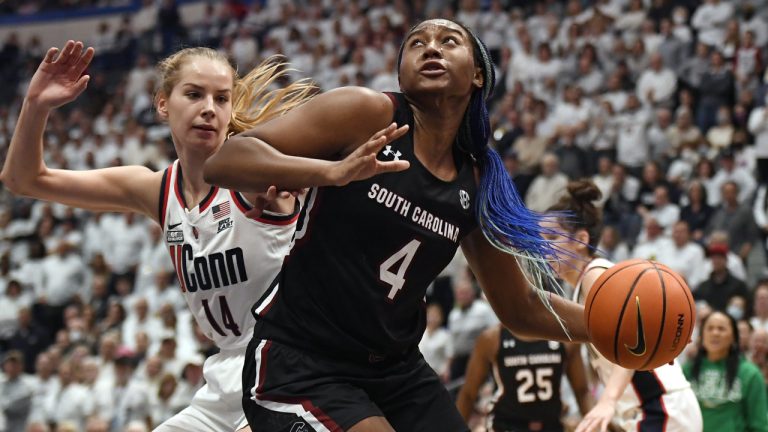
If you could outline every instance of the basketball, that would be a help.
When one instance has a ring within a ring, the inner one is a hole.
[[[690,339],[693,330],[695,317],[695,304],[689,288],[681,276],[662,264],[652,261],[636,259],[621,262],[606,270],[594,283],[585,301],[585,316],[588,334],[594,347],[607,359],[628,369],[651,370],[674,360],[682,351]]]

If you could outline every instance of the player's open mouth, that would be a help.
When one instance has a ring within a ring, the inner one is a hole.
[[[419,70],[420,74],[431,77],[440,76],[447,72],[446,67],[439,61],[435,60],[431,60],[426,62],[421,66]]]

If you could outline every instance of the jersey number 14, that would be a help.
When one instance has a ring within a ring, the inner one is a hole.
[[[242,336],[238,324],[233,317],[225,296],[219,296],[219,308],[221,317],[220,321],[224,328],[229,330],[236,336]],[[216,320],[212,311],[209,305],[208,299],[202,299],[202,305],[207,318],[212,328],[221,336],[226,337],[227,333],[223,330],[221,325],[219,324],[219,320]],[[213,300],[215,304],[215,299],[213,299]]]

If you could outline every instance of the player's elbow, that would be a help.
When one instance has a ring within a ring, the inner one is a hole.
[[[4,188],[11,192],[13,195],[20,196],[31,196],[31,181],[21,176],[21,173],[7,166],[5,166],[0,173],[0,180],[2,183]]]

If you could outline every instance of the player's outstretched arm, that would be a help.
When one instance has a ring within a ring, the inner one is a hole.
[[[383,146],[405,134],[409,128],[392,124],[393,108],[391,100],[384,94],[358,87],[346,87],[317,96],[306,103],[279,117],[229,139],[218,152],[205,162],[204,175],[207,182],[246,192],[261,192],[273,185],[279,190],[295,190],[308,187],[334,185],[340,186],[381,173],[406,169],[410,165],[405,161],[381,162],[375,156]]]
[[[4,185],[13,193],[93,210],[110,211],[136,211],[155,217],[161,173],[153,173],[145,167],[126,167],[87,171],[76,171],[48,169],[43,160],[43,136],[49,114],[52,110],[73,100],[85,90],[89,79],[84,73],[94,55],[93,48],[84,49],[82,42],[68,41],[62,49],[50,48],[31,80],[21,110],[2,171],[0,175]]]
[[[597,403],[584,417],[577,427],[575,432],[596,432],[594,431],[606,432],[615,413],[617,402],[630,382],[635,371],[623,368],[613,364],[609,378],[601,395]]]
[[[517,262],[516,258],[493,247],[477,228],[462,241],[462,249],[490,304],[502,323],[515,334],[524,337],[534,339],[556,340],[564,342],[588,342],[583,306],[556,295],[551,296],[551,305],[564,322],[572,339],[566,335],[554,315],[548,311],[536,292],[526,279]]]
[[[487,378],[489,372],[490,366],[498,351],[500,327],[498,325],[494,325],[481,333],[476,340],[465,374],[465,381],[457,397],[456,404],[459,411],[466,422],[468,422],[474,410],[474,408],[480,388]]]

